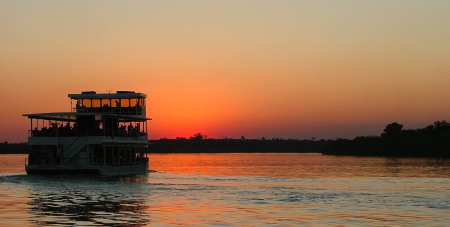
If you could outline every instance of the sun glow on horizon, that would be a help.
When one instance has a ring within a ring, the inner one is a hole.
[[[244,1],[210,2],[201,0],[185,2],[170,1],[158,2],[137,1],[132,4],[116,1],[106,3],[46,1],[1,1],[0,6],[0,78],[0,102],[6,111],[0,114],[0,141],[26,142],[29,123],[21,114],[29,113],[71,111],[67,94],[91,90],[99,92],[130,90],[147,94],[147,117],[154,119],[148,123],[149,139],[187,137],[201,132],[211,138],[231,137],[262,138],[350,138],[360,135],[378,135],[386,125],[395,121],[404,124],[406,128],[422,127],[439,120],[449,120],[450,112],[448,95],[450,64],[450,22],[448,1],[381,2],[377,1],[324,2],[320,1],[264,2]]]

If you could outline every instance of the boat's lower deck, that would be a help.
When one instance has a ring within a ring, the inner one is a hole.
[[[28,175],[34,174],[47,175],[75,174],[93,174],[109,176],[129,175],[134,174],[143,174],[148,172],[148,163],[140,163],[142,164],[128,165],[124,166],[116,165],[105,165],[73,166],[62,165],[38,166],[37,165],[31,166],[26,166],[25,169]]]
[[[75,175],[78,174],[88,174],[101,175],[100,171],[97,169],[65,169],[47,168],[26,168],[26,171],[28,175],[38,174],[41,175],[52,175],[71,174]]]

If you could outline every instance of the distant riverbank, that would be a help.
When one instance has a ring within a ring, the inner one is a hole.
[[[28,145],[28,143],[11,143],[3,142],[5,143],[0,143],[0,154],[28,154],[30,150],[30,148]]]
[[[379,136],[360,136],[352,140],[344,139],[338,139],[327,144],[322,150],[322,154],[331,155],[373,156],[392,157],[418,157],[441,158],[450,158],[450,123],[443,121],[437,121],[433,124],[421,129],[411,130],[403,130],[403,125],[395,122],[387,125],[383,133]]]
[[[316,141],[312,140],[274,139],[270,140],[260,139],[196,139],[198,138],[188,139],[183,138],[179,139],[170,139],[150,140],[149,143],[150,143],[148,151],[150,153],[320,153],[325,145],[331,141],[323,140]]]
[[[327,140],[322,140],[316,141],[312,140],[274,139],[270,140],[260,139],[206,139],[192,138],[190,139],[180,138],[178,139],[169,139],[149,140],[148,153],[320,153],[325,145],[331,141]],[[27,143],[0,143],[0,154],[28,154],[30,149]]]

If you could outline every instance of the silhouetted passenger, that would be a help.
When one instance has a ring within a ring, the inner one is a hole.
[[[37,137],[38,135],[38,130],[36,126],[33,131],[32,129],[32,137]]]
[[[128,126],[128,133],[131,133],[133,130],[134,129],[132,124],[131,122]]]
[[[77,125],[78,124],[74,123],[72,128],[71,133],[72,136],[76,136],[78,128],[77,129]]]
[[[48,131],[47,127],[43,127],[41,131],[43,136],[48,136],[47,133],[48,135]]]
[[[109,105],[108,104],[104,104],[103,107],[104,111],[107,112],[111,112],[111,109]]]

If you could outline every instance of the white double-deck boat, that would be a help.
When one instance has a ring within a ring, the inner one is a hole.
[[[71,100],[71,112],[60,112],[29,114],[22,114],[31,120],[31,128],[28,133],[28,143],[31,147],[28,159],[25,160],[25,169],[28,174],[83,174],[120,175],[139,174],[148,172],[148,164],[147,149],[148,145],[147,120],[152,120],[146,117],[146,94],[136,93],[132,91],[117,91],[117,93],[106,93],[98,94],[93,91],[67,95]]]

